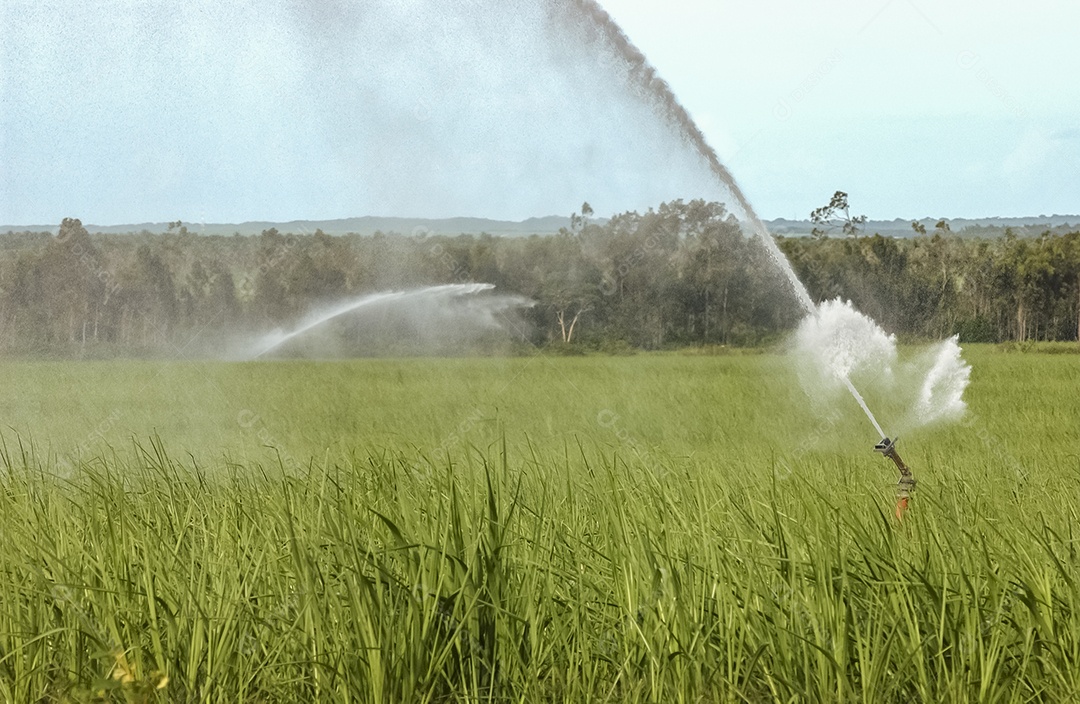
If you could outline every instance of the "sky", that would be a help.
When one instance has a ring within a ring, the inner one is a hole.
[[[806,217],[811,209],[826,202],[834,189],[849,192],[853,209],[877,218],[1020,216],[1080,212],[1080,55],[1080,4],[1071,0],[960,2],[953,0],[876,0],[809,2],[766,0],[751,3],[709,0],[608,0],[604,4],[673,87],[751,199],[766,217]],[[737,28],[721,42],[715,37],[718,28]]]
[[[192,0],[188,2],[4,0],[0,19],[0,224],[54,224],[66,216],[101,225],[155,221],[224,222],[337,218],[367,215],[422,217],[470,216],[513,219],[573,212],[587,199],[599,215],[645,209],[674,198],[732,200],[651,105],[626,83],[626,71],[586,28],[559,23],[556,0]],[[1075,50],[1080,3],[1061,0],[1023,3],[795,1],[608,0],[602,4],[668,81],[762,217],[804,218],[837,190],[848,191],[853,210],[876,219],[1080,214],[1080,61]]]

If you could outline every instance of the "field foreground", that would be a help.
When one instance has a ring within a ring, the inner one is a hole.
[[[905,432],[902,412],[887,398],[870,398],[921,483],[905,521],[893,517],[895,469],[869,450],[877,439],[849,398],[809,401],[785,355],[675,356],[220,364],[0,363],[5,429],[0,468],[0,697],[5,701],[394,701],[943,702],[1077,701],[1080,697],[1080,560],[1076,535],[1080,473],[1075,430],[1080,420],[1080,356],[999,353],[983,347],[966,352],[974,368],[968,417],[953,426]]]

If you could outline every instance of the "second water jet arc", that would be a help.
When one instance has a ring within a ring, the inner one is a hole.
[[[312,313],[292,331],[286,332],[279,330],[264,336],[255,342],[249,358],[258,359],[280,348],[284,345],[339,318],[367,309],[388,306],[420,306],[424,308],[438,310],[440,306],[449,313],[467,314],[489,327],[501,327],[505,319],[505,313],[513,309],[531,307],[535,302],[520,296],[509,295],[494,297],[486,297],[479,295],[492,291],[496,286],[486,283],[468,283],[438,285],[406,290],[387,291],[369,294]],[[471,298],[471,305],[467,310],[449,308],[462,298]]]

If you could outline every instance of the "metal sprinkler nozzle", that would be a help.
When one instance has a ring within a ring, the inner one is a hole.
[[[911,471],[902,460],[896,449],[896,439],[890,439],[885,436],[874,448],[874,450],[881,453],[895,463],[900,473],[899,487],[910,490],[914,488],[916,482]]]
[[[916,481],[911,471],[906,465],[896,450],[896,440],[885,437],[874,447],[875,451],[892,460],[896,465],[900,473],[900,477],[897,487],[897,507],[896,514],[898,519],[902,520],[908,506],[910,494],[915,489]]]

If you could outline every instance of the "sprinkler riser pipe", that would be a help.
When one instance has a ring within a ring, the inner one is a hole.
[[[900,473],[900,478],[898,484],[898,489],[903,492],[907,492],[914,488],[916,482],[910,469],[904,462],[896,449],[896,440],[885,437],[875,446],[874,450],[881,453],[885,457],[891,459],[897,467]]]

